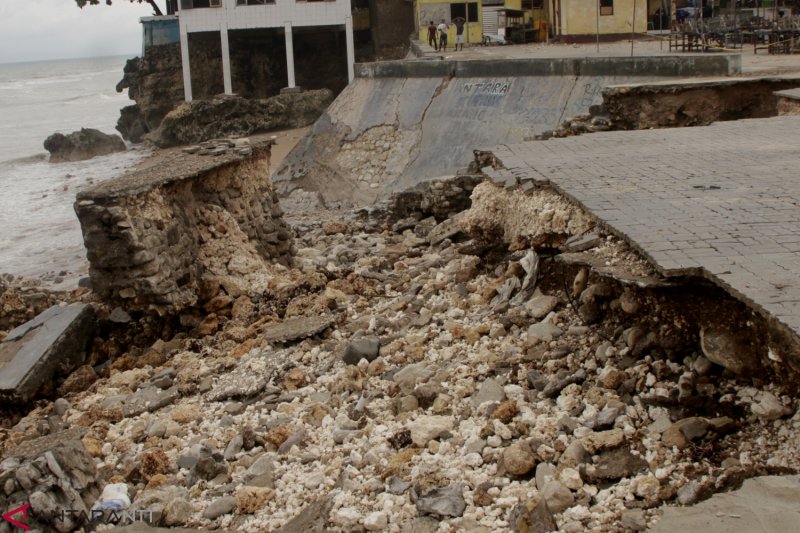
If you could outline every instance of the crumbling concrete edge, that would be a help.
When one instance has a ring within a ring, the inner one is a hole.
[[[626,243],[646,260],[663,278],[681,278],[688,281],[693,278],[707,281],[719,287],[732,297],[741,302],[763,319],[767,326],[771,342],[769,357],[783,360],[780,354],[772,353],[772,347],[778,348],[788,356],[786,361],[796,372],[800,372],[800,337],[785,323],[722,279],[702,267],[665,268],[649,253],[627,234],[599,217],[587,206],[577,198],[543,175],[532,176],[532,169],[527,167],[505,144],[491,149],[475,150],[493,161],[492,167],[484,169],[484,173],[496,185],[507,188],[519,188],[520,192],[524,193],[535,188],[549,188],[580,208],[593,219],[597,226],[602,228],[608,233],[617,237]]]
[[[800,85],[800,75],[787,74],[778,76],[763,76],[709,79],[672,79],[659,81],[609,85],[602,88],[603,95],[624,94],[645,94],[706,88],[729,86],[735,86],[754,83],[774,83],[793,82]]]
[[[468,78],[538,76],[630,76],[645,75],[661,77],[698,77],[729,76],[742,73],[741,54],[703,54],[687,56],[611,57],[501,59],[485,60],[399,60],[356,64],[355,76],[359,78],[414,78],[447,77]]]

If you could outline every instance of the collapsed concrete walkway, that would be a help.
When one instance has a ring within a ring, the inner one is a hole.
[[[514,181],[548,184],[573,199],[648,257],[659,271],[666,276],[700,275],[724,287],[728,292],[771,317],[798,336],[800,329],[800,180],[797,171],[797,147],[800,143],[800,117],[782,117],[717,123],[707,127],[604,133],[498,147],[492,150]]]

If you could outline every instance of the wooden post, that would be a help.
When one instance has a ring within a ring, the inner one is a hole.
[[[597,52],[599,55],[600,49],[600,28],[599,30],[600,22],[600,0],[597,0],[596,5],[596,42]]]
[[[672,0],[670,2],[670,22],[671,26],[670,31],[677,31],[677,26],[676,1]]]
[[[469,1],[465,2],[465,23],[466,41],[468,45],[470,43],[469,36]]]
[[[637,0],[633,0],[633,15],[632,22],[631,45],[631,57],[633,57],[634,53],[634,46],[635,30],[636,12],[636,8]]]

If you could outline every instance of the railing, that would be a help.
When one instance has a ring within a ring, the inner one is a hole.
[[[800,16],[786,16],[773,20],[768,20],[761,17],[750,17],[743,19],[727,16],[709,18],[689,17],[678,23],[675,29],[669,34],[670,50],[689,51],[722,51],[740,49],[746,44],[754,46],[754,54],[761,50],[766,50],[771,54],[779,54],[800,53]]]

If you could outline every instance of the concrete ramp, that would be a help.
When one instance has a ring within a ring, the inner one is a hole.
[[[280,195],[286,196],[298,188],[318,192],[327,204],[365,205],[384,195],[435,177],[452,173],[468,164],[475,148],[519,142],[557,126],[566,118],[587,111],[589,107],[602,101],[602,87],[615,84],[700,76],[723,76],[741,71],[741,58],[737,55],[693,55],[625,58],[535,59],[486,61],[400,61],[358,65],[357,78],[339,96],[276,171],[273,177]]]

